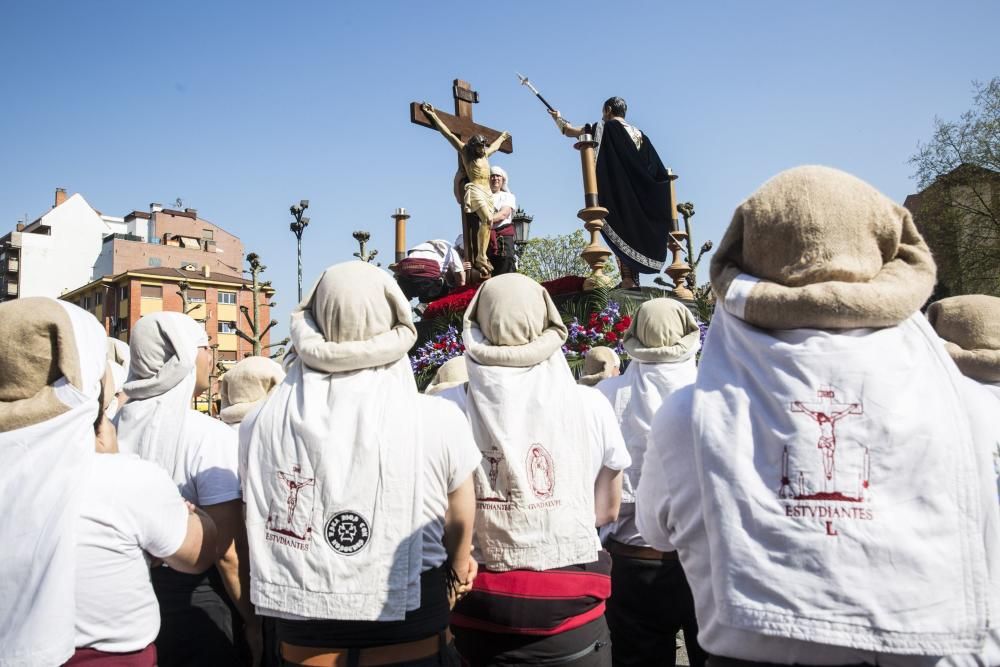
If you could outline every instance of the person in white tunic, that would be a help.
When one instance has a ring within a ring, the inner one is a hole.
[[[153,568],[153,583],[161,606],[162,628],[156,643],[161,665],[225,663],[236,659],[236,639],[241,620],[250,650],[257,656],[261,651],[259,626],[248,598],[249,574],[239,481],[237,475],[238,442],[236,433],[225,424],[193,409],[191,400],[209,387],[212,359],[204,326],[183,313],[159,312],[143,316],[133,328],[130,344],[131,360],[129,378],[123,388],[129,399],[116,418],[121,449],[158,464],[167,470],[185,499],[207,512],[218,528],[218,558],[216,566],[203,575],[193,576],[164,567]],[[234,617],[224,597],[228,594],[240,615]]]
[[[928,320],[945,343],[946,349],[973,389],[970,399],[971,409],[994,415],[994,427],[998,436],[994,453],[994,471],[997,477],[997,495],[1000,502],[1000,298],[987,295],[965,295],[943,299],[930,305],[927,311]]]
[[[587,386],[594,386],[604,380],[620,375],[621,360],[617,353],[609,347],[603,346],[590,348],[585,355],[582,374],[578,383]]]
[[[635,490],[639,488],[642,465],[654,415],[664,401],[674,392],[693,383],[697,375],[696,356],[700,346],[700,329],[691,311],[676,299],[656,298],[642,304],[625,333],[623,345],[631,360],[625,374],[601,381],[596,387],[610,402],[616,413],[632,462],[625,474],[619,519],[601,529],[601,536],[605,547],[612,557],[612,592],[607,611],[615,666],[669,664],[674,662],[676,633],[683,628],[689,662],[694,667],[703,665],[706,657],[697,644],[697,628],[692,597],[676,551],[652,548],[635,526]]]
[[[464,355],[459,355],[447,361],[439,367],[431,381],[423,393],[430,395],[439,395],[447,391],[458,388],[464,396],[468,376]],[[464,402],[459,406],[464,410]]]
[[[610,558],[601,549],[595,528],[616,519],[620,502],[622,472],[631,462],[610,406],[596,390],[576,384],[561,349],[568,331],[548,293],[537,283],[518,273],[493,277],[482,286],[465,313],[463,338],[469,379],[466,412],[484,461],[475,474],[477,506],[474,554],[481,568],[471,595],[457,605],[451,621],[459,649],[468,663],[477,665],[534,664],[595,665],[611,664],[604,604],[610,589]]]
[[[114,419],[117,413],[127,400],[123,387],[128,375],[130,360],[130,350],[128,344],[116,338],[107,337],[107,355],[109,368],[111,372],[114,385],[114,397],[107,410],[108,419]]]
[[[926,315],[937,333],[945,342],[946,349],[964,375],[982,386],[990,393],[1000,398],[1000,298],[994,296],[977,294],[945,298],[930,305]]]
[[[442,239],[434,239],[419,244],[409,249],[406,255],[395,267],[395,279],[407,298],[416,298],[425,303],[446,296],[449,292],[465,283],[461,245],[450,243]]]
[[[494,214],[491,220],[491,228],[490,243],[487,252],[487,257],[494,267],[494,276],[512,272],[516,270],[516,259],[514,239],[515,231],[512,224],[513,216],[517,209],[516,196],[510,191],[508,175],[505,170],[499,166],[493,165],[490,169],[489,183],[492,194]]]
[[[471,556],[474,498],[471,474],[482,458],[462,413],[446,400],[419,394],[406,354],[417,338],[407,299],[387,273],[366,263],[354,261],[329,267],[291,316],[291,346],[283,361],[287,376],[258,411],[249,415],[240,426],[241,468],[250,546],[253,601],[260,614],[275,617],[284,660],[292,664],[446,665],[454,654],[447,635],[451,601],[469,589],[477,567]]]
[[[0,581],[0,665],[116,665],[122,667],[153,667],[157,661],[153,642],[161,623],[145,554],[162,559],[181,571],[196,572],[209,567],[214,557],[215,526],[208,517],[187,507],[168,475],[159,467],[127,454],[118,454],[115,432],[103,411],[114,396],[103,329],[92,315],[73,304],[35,296],[0,304],[0,502],[8,514],[0,527],[0,558],[5,566]]]
[[[220,391],[221,407],[219,416],[222,421],[237,430],[240,424],[248,414],[259,407],[270,393],[284,380],[285,373],[280,364],[267,357],[257,356],[250,356],[237,363],[224,374],[220,381]]]
[[[671,394],[655,417],[637,496],[637,525],[644,539],[658,549],[677,549],[694,594],[701,646],[710,654],[709,665],[998,665],[996,629],[1000,620],[1000,521],[990,457],[995,444],[995,417],[968,407],[965,381],[919,309],[934,288],[935,266],[909,212],[854,176],[826,167],[798,167],[775,176],[739,206],[713,260],[710,277],[718,301],[706,339],[695,385]]]

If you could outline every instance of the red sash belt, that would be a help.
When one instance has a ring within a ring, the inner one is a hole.
[[[151,644],[142,650],[128,653],[112,653],[90,648],[77,648],[73,656],[65,663],[64,667],[157,667],[157,655],[155,645]]]
[[[601,616],[605,610],[605,602],[611,593],[610,572],[611,557],[602,550],[596,562],[544,571],[515,570],[507,572],[480,571],[474,582],[473,590],[456,607],[452,614],[452,626],[497,633],[543,636],[553,635],[580,627]]]
[[[400,261],[397,269],[397,273],[409,278],[423,278],[436,279],[441,277],[441,265],[433,260],[428,259],[407,257]]]

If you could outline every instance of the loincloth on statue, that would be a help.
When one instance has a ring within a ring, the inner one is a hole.
[[[484,212],[488,218],[492,218],[496,211],[493,204],[493,195],[490,189],[481,185],[473,183],[466,183],[464,187],[464,209],[466,213],[477,213],[482,218]]]

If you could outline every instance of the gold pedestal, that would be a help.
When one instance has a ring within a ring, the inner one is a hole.
[[[589,266],[592,272],[585,280],[583,290],[591,291],[598,287],[613,287],[613,280],[604,274],[606,264],[612,252],[600,243],[598,235],[604,225],[604,220],[609,210],[598,205],[598,196],[594,150],[597,144],[590,135],[584,134],[574,146],[580,152],[585,196],[585,208],[580,210],[577,215],[584,223],[584,227],[590,234],[590,242],[583,250],[580,256]]]
[[[583,220],[585,229],[590,233],[590,243],[582,250],[580,257],[590,266],[591,272],[584,282],[583,291],[591,291],[598,287],[612,287],[613,279],[603,273],[612,252],[600,243],[599,234],[604,225],[604,218],[608,212],[606,208],[594,206],[582,209],[576,215]]]
[[[676,231],[669,234],[668,248],[672,253],[672,263],[664,271],[671,279],[674,284],[672,289],[675,297],[682,300],[694,300],[694,294],[686,285],[686,277],[691,271],[691,267],[681,258],[682,242],[687,236],[686,232]]]

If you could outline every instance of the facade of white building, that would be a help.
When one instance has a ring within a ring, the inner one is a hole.
[[[56,191],[55,206],[29,225],[18,225],[18,229],[0,239],[0,299],[35,296],[57,297],[64,293],[87,283],[92,279],[95,263],[101,251],[104,237],[111,234],[128,232],[124,219],[101,215],[78,193],[68,197],[62,189]]]

